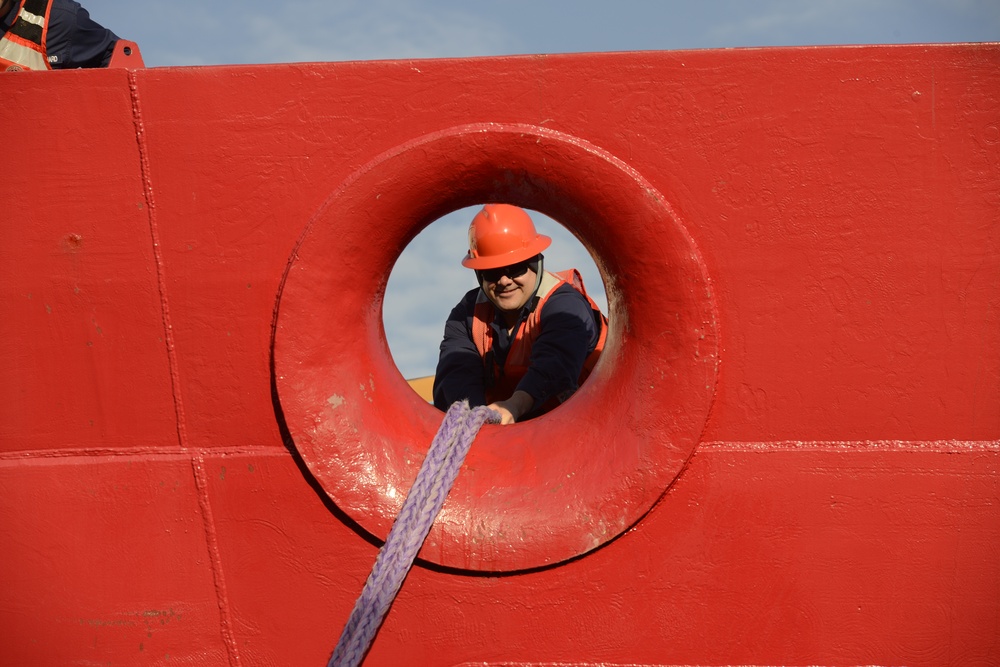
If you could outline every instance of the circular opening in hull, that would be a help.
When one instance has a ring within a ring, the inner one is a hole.
[[[676,477],[697,444],[710,408],[717,374],[716,313],[705,266],[687,230],[657,190],[630,166],[579,138],[533,126],[488,124],[453,128],[419,138],[379,155],[338,186],[310,221],[288,265],[276,311],[273,354],[276,386],[286,424],[298,451],[327,494],[351,518],[377,538],[385,538],[441,421],[441,413],[414,394],[393,364],[382,324],[383,299],[392,268],[408,243],[431,222],[444,214],[486,201],[510,203],[541,212],[565,224],[596,258],[607,288],[610,326],[604,353],[587,383],[558,410],[522,424],[483,427],[418,557],[451,568],[486,571],[512,571],[546,566],[579,556],[616,537],[644,516]]]
[[[446,214],[423,229],[406,247],[394,265],[387,284],[383,307],[383,321],[387,342],[394,362],[400,373],[425,400],[430,400],[427,393],[436,368],[444,324],[452,308],[467,291],[476,287],[475,274],[459,263],[468,248],[467,233],[469,223],[482,206],[476,205]],[[608,312],[606,290],[598,267],[585,246],[563,225],[540,212],[528,210],[538,232],[552,238],[552,245],[544,251],[545,270],[556,271],[574,268],[580,271],[588,292],[604,314]]]

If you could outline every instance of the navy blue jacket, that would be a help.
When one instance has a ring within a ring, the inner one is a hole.
[[[52,0],[45,47],[50,66],[54,69],[64,69],[86,67],[106,67],[110,60],[115,44],[120,38],[112,32],[93,21],[86,9],[73,0]],[[15,0],[11,9],[6,16],[0,18],[0,33],[6,33],[15,19],[20,7],[20,0]]]
[[[562,284],[551,293],[541,313],[539,335],[532,345],[529,368],[516,388],[532,396],[535,406],[540,406],[553,396],[558,396],[576,390],[585,359],[596,347],[600,334],[600,321],[585,297],[569,284]],[[444,411],[455,401],[468,399],[471,406],[484,405],[487,370],[472,339],[472,323],[476,300],[481,289],[477,288],[468,292],[450,314],[446,323],[433,387],[434,405]],[[493,324],[493,350],[498,366],[503,366],[511,341],[498,311]],[[514,332],[521,326],[540,300],[536,295],[523,307]]]

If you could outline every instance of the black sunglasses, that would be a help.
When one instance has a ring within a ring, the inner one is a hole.
[[[523,276],[531,267],[532,261],[528,260],[519,263],[499,268],[479,270],[477,272],[482,280],[493,283],[497,282],[504,276],[513,279]]]

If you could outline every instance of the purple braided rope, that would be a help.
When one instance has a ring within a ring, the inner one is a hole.
[[[449,409],[384,544],[377,557],[372,570],[346,624],[327,667],[353,667],[360,664],[442,506],[455,480],[476,435],[484,422],[499,423],[499,414],[485,407],[470,409],[466,401],[454,403]]]
[[[468,404],[454,403],[448,411],[414,482],[378,556],[371,572],[346,624],[328,667],[358,664],[367,646],[362,637],[370,632],[373,620],[376,628],[382,618],[373,619],[371,612],[385,608],[386,589],[385,582],[393,573],[392,569],[386,567],[386,561],[390,556],[390,548],[398,552],[398,545],[407,543],[407,533],[412,533],[415,519],[426,500],[428,487],[433,483],[434,471],[439,471],[457,436],[457,425],[468,413]]]

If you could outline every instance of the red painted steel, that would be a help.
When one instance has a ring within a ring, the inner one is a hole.
[[[119,39],[116,43],[110,60],[108,66],[110,68],[143,68],[145,65],[139,47],[135,42]]]
[[[688,459],[705,425],[717,376],[716,316],[705,266],[689,235],[654,188],[626,165],[578,138],[528,125],[474,124],[437,132],[386,152],[347,179],[322,207],[295,250],[280,298],[274,357],[281,406],[298,451],[338,506],[384,541],[422,459],[412,456],[413,442],[430,443],[441,421],[441,412],[423,404],[402,380],[385,351],[379,302],[393,264],[409,240],[414,226],[474,201],[507,200],[569,221],[602,258],[614,298],[608,345],[591,379],[567,404],[575,407],[513,428],[485,426],[420,556],[446,566],[496,572],[539,567],[583,554],[623,533],[657,501]],[[384,405],[404,406],[419,417],[404,419]],[[369,275],[372,279],[345,286],[342,275]],[[345,332],[337,345],[330,345],[328,333],[335,328]],[[357,323],[343,324],[344,312],[357,313]],[[664,264],[671,266],[671,280],[662,281]],[[648,359],[670,359],[669,370]],[[390,186],[406,179],[419,187]],[[633,261],[653,254],[659,262]],[[644,221],[640,224],[613,224],[615,220]],[[648,308],[658,299],[670,308]]]
[[[367,575],[395,500],[336,457],[369,455],[402,485],[440,415],[411,393],[390,364],[379,321],[388,266],[409,238],[444,209],[498,197],[554,212],[595,252],[608,284],[613,324],[609,355],[580,397],[534,423],[487,430],[454,504],[533,528],[542,539],[525,542],[487,531],[478,543],[460,543],[474,516],[438,528],[446,543],[411,571],[365,664],[993,665],[1000,660],[1000,69],[1000,44],[733,50],[422,61],[22,73],[0,75],[7,152],[20,166],[4,175],[0,255],[0,536],[0,664],[218,665],[323,665]],[[520,507],[509,517],[487,497],[536,481],[544,456],[589,476],[603,464],[611,475],[534,497],[537,522]],[[321,250],[342,266],[368,263],[375,270],[331,292]],[[589,520],[623,519],[596,550],[578,545]],[[706,337],[666,327],[670,314],[710,323]],[[388,226],[371,216],[413,205],[412,218]],[[330,303],[310,315],[309,271]],[[276,321],[274,356],[282,421],[272,395],[272,324]],[[340,423],[329,411],[335,394],[352,413]],[[573,504],[591,513],[575,523],[561,514]],[[649,202],[634,201],[636,184],[648,184]],[[505,436],[517,455],[499,460]],[[288,322],[310,325],[290,337]]]

